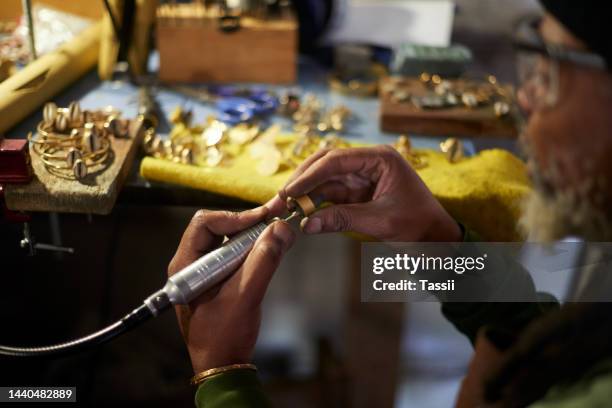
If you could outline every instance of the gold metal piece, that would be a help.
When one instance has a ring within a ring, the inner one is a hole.
[[[151,128],[146,131],[145,136],[143,141],[143,145],[144,149],[147,154],[153,154],[155,150],[153,147],[155,141],[159,139],[155,132],[153,128]]]
[[[493,106],[495,114],[498,117],[502,117],[508,114],[510,110],[510,105],[506,102],[502,102],[498,101]]]
[[[391,98],[392,102],[397,103],[402,103],[410,101],[411,95],[408,91],[401,89],[395,89],[391,95]]]
[[[181,151],[180,156],[181,162],[185,164],[193,164],[194,161],[193,152],[191,149],[186,148]]]
[[[220,165],[223,160],[223,153],[219,151],[220,150],[215,147],[209,147],[207,150],[206,164],[211,167],[215,167],[219,165]]]
[[[265,157],[262,158],[258,164],[256,169],[258,173],[265,176],[269,176],[273,175],[277,173],[281,165],[282,159],[282,154],[278,149],[274,148],[270,148],[265,151]]]
[[[66,162],[68,167],[73,168],[74,165],[77,160],[81,160],[83,156],[82,157],[82,153],[79,150],[75,148],[71,148],[68,152],[66,158]]]
[[[322,101],[313,95],[307,93],[298,111],[295,112],[292,117],[294,121],[294,130],[299,133],[306,134],[313,133],[340,132],[344,130],[346,122],[351,117],[351,111],[343,105],[339,105],[325,110]]]
[[[43,121],[46,123],[50,124],[54,123],[57,114],[58,108],[56,104],[52,102],[47,102],[49,103],[46,103],[43,109]]]
[[[412,146],[409,137],[405,135],[400,135],[398,139],[394,145],[394,147],[409,163],[413,168],[417,169],[421,169],[427,166],[427,161],[421,158],[419,154],[412,150]]]
[[[173,144],[171,140],[164,140],[163,143],[163,152],[166,158],[173,158],[174,156],[174,148]]]
[[[73,128],[70,133],[70,137],[76,139],[81,137],[81,130],[78,128]]]
[[[424,159],[418,155],[414,154],[409,162],[414,169],[422,169],[428,166],[428,162]]]
[[[58,112],[55,117],[54,124],[55,129],[60,132],[62,132],[62,133],[66,131],[68,127],[68,118],[64,115],[66,114],[60,113]]]
[[[227,129],[227,126],[221,122],[214,120],[204,131],[202,134],[202,137],[205,141],[207,147],[217,146],[222,141],[224,136]]]
[[[329,134],[319,141],[319,149],[334,148],[345,148],[350,146],[348,142],[347,142],[341,138],[336,134]]]
[[[295,209],[299,209],[303,216],[306,217],[312,214],[316,211],[316,207],[313,201],[308,195],[305,195],[297,198],[289,197],[287,200],[287,207],[290,211]]]
[[[245,123],[241,123],[233,127],[228,130],[228,137],[231,143],[242,145],[252,142],[256,138],[259,133],[259,127],[255,126],[251,126]]]
[[[129,121],[121,119],[115,116],[111,115],[105,122],[103,126],[104,130],[114,136],[120,138],[124,138],[129,136]]]
[[[462,104],[463,103],[466,107],[470,108],[474,108],[478,105],[478,101],[477,97],[474,93],[470,92],[466,92],[461,95]]]
[[[292,155],[298,159],[302,159],[307,157],[314,153],[319,147],[321,141],[321,137],[311,134],[304,134],[296,141],[292,150]]]
[[[82,179],[86,176],[88,171],[87,166],[83,160],[79,159],[78,159],[74,162],[73,167],[74,176],[78,179]]]
[[[440,148],[442,152],[446,154],[447,160],[451,163],[455,163],[460,160],[464,157],[464,150],[463,145],[461,141],[455,138],[447,138],[444,142],[440,143]]]
[[[157,136],[154,136],[156,137],[152,140],[151,149],[152,152],[155,157],[162,157],[163,151],[163,140]]]
[[[97,128],[91,123],[87,123],[85,126],[85,129],[82,140],[82,145],[86,151],[91,152],[95,152],[99,150],[101,146],[101,142],[100,137],[101,137]]]
[[[387,75],[388,71],[384,65],[373,62],[367,70],[360,75],[359,79],[348,78],[340,72],[336,72],[329,77],[328,82],[330,89],[346,95],[359,96],[367,96],[376,95],[378,92],[378,88],[379,80]]]
[[[441,95],[447,95],[452,90],[453,86],[451,82],[447,80],[442,80],[439,84],[435,86],[434,91],[436,94]]]
[[[339,105],[329,110],[324,114],[322,119],[317,125],[317,129],[321,132],[326,132],[331,131],[336,132],[340,132],[344,130],[346,120],[350,118],[351,112],[348,108],[343,105]]]
[[[400,135],[395,145],[396,149],[400,150],[401,149],[407,151],[405,152],[410,152],[411,150],[411,142],[408,136],[406,135]]]
[[[83,122],[83,114],[79,103],[75,101],[74,101],[72,102],[71,102],[68,108],[68,117],[69,121],[72,126],[80,126]]]
[[[181,123],[189,126],[191,122],[193,116],[192,111],[188,110],[188,111],[183,110],[182,106],[178,106],[170,113],[169,118],[170,122],[176,125],[177,124]]]

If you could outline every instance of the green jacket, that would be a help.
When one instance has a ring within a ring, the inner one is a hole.
[[[531,321],[552,308],[558,308],[556,300],[550,296],[542,294],[536,303],[443,303],[441,312],[461,332],[474,342],[479,329],[486,326],[517,333]],[[213,376],[200,385],[194,397],[197,408],[259,408],[272,406],[266,395],[255,371],[251,370],[236,370]],[[569,387],[552,389],[545,398],[532,406],[532,408],[591,408],[609,406],[609,396],[612,392],[612,362],[605,362],[600,366],[596,367],[593,375],[584,375],[583,380]],[[476,234],[466,231],[464,237],[465,242],[476,242],[481,241]]]
[[[255,371],[247,369],[231,371],[211,377],[199,386],[195,396],[195,403],[198,408],[260,408],[272,406],[266,395]]]

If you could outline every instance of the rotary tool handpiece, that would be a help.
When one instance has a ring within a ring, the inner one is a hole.
[[[153,314],[157,315],[160,308],[158,306],[159,302],[165,303],[165,298],[174,305],[187,304],[231,275],[242,263],[258,238],[268,226],[264,221],[239,233],[230,239],[220,247],[208,253],[170,277],[163,288],[144,301]]]

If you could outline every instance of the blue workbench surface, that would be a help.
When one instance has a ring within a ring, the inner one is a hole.
[[[304,93],[313,93],[318,97],[328,106],[342,104],[348,107],[354,114],[354,119],[350,124],[345,135],[347,138],[366,143],[393,143],[398,134],[382,133],[379,128],[379,102],[377,98],[364,98],[347,96],[329,90],[327,83],[327,70],[308,58],[301,58],[299,65],[299,83],[293,86],[272,86],[271,88],[280,90],[287,89],[297,89]],[[90,72],[53,100],[60,106],[67,106],[72,100],[79,100],[84,109],[93,109],[111,105],[123,111],[125,117],[134,117],[137,112],[137,88],[126,83],[100,81],[95,72]],[[195,122],[202,122],[206,116],[215,114],[215,109],[202,103],[194,101],[174,92],[158,88],[156,95],[157,100],[163,112],[166,116],[178,105],[184,105],[193,109]],[[42,116],[42,108],[8,133],[10,137],[23,137],[29,131],[33,131]],[[421,137],[413,136],[413,145],[420,147],[437,148],[439,142],[443,138]],[[282,119],[278,119],[289,132],[289,122]],[[164,133],[169,130],[162,125],[160,132]],[[469,151],[471,143],[467,142],[467,147]]]

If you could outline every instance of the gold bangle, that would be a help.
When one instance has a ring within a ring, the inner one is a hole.
[[[216,368],[209,369],[199,373],[192,377],[190,381],[190,385],[198,385],[202,383],[207,379],[213,376],[230,371],[247,369],[250,370],[257,371],[257,368],[254,364],[247,363],[243,364],[233,364]]]
[[[79,135],[66,134],[60,133],[56,133],[52,127],[47,123],[43,122],[39,122],[37,127],[37,131],[40,136],[33,140],[34,143],[44,143],[50,141],[58,142],[73,141],[80,139],[82,137]],[[42,138],[43,140],[39,140]]]
[[[106,158],[110,149],[111,141],[105,138],[101,138],[101,142],[102,146],[97,150],[93,152],[87,152],[81,155],[81,159],[87,162],[88,166],[92,166],[103,162]],[[43,163],[50,165],[58,169],[63,169],[50,162],[56,161],[65,162],[68,155],[55,155],[57,151],[63,152],[66,150],[60,149],[55,150],[51,150],[40,152],[41,151],[36,151]]]

